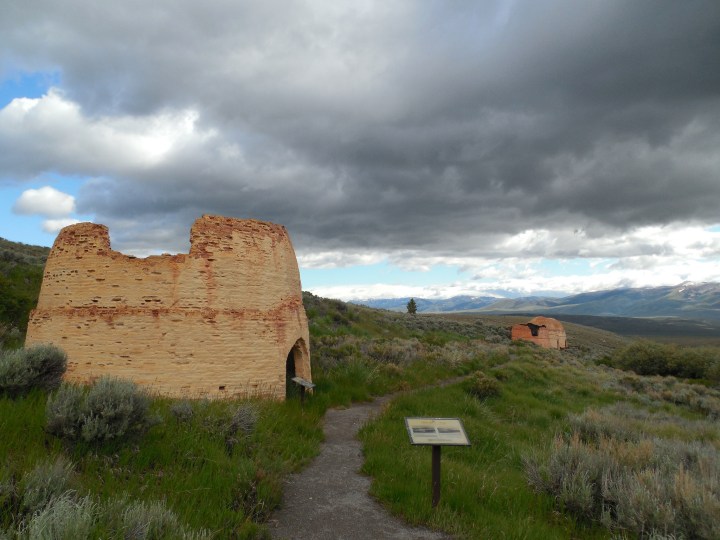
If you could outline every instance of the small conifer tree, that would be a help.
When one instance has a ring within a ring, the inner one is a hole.
[[[415,301],[412,297],[407,304],[407,312],[412,315],[415,315],[417,311],[417,306]]]

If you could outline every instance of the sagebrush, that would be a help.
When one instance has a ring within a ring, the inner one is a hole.
[[[646,412],[630,413],[630,421],[621,413],[630,411],[629,407],[616,407],[598,411],[592,410],[570,418],[571,432],[556,436],[547,459],[525,455],[524,462],[529,484],[537,490],[553,495],[561,508],[586,521],[597,521],[616,532],[631,532],[641,537],[659,537],[713,539],[720,538],[720,450],[710,442],[661,437],[656,434],[671,432],[668,428],[678,425],[680,433],[686,428],[687,420],[662,413],[658,415]],[[698,421],[692,426],[696,432],[701,429],[717,440],[717,427],[706,421]]]
[[[8,350],[0,352],[0,394],[4,394],[14,398],[29,393],[32,389],[53,390],[59,386],[67,367],[67,356],[63,350],[53,345],[43,344],[24,349]]]
[[[46,410],[47,422],[46,430],[53,435],[73,441],[80,440],[93,443],[125,438],[130,435],[144,432],[156,420],[149,415],[150,399],[146,392],[132,381],[106,377],[98,379],[88,390],[69,383],[63,383],[56,393],[48,398]]]

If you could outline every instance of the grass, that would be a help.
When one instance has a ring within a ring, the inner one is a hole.
[[[391,509],[413,523],[424,524],[468,538],[607,538],[610,534],[597,519],[579,516],[559,505],[553,493],[532,490],[522,460],[530,452],[540,460],[551,457],[557,434],[571,433],[574,417],[581,417],[588,409],[601,410],[621,399],[654,413],[683,417],[685,423],[657,421],[655,436],[691,441],[715,437],[702,422],[720,412],[720,395],[716,390],[670,378],[643,377],[591,362],[628,343],[625,339],[571,324],[567,329],[573,348],[565,352],[547,351],[525,343],[510,343],[504,320],[482,317],[409,315],[386,312],[303,295],[310,321],[313,379],[317,387],[302,409],[297,399],[283,403],[256,401],[186,401],[152,398],[149,412],[162,420],[144,433],[123,441],[67,443],[45,432],[47,392],[36,390],[16,399],[0,398],[0,539],[4,530],[59,524],[63,515],[78,516],[74,523],[87,529],[90,538],[134,537],[126,527],[149,529],[167,527],[166,537],[202,537],[206,533],[216,538],[266,538],[266,519],[279,503],[284,476],[303,467],[317,453],[322,439],[322,418],[328,407],[366,400],[395,391],[417,389],[454,376],[475,374],[473,381],[444,388],[420,390],[399,396],[380,417],[361,430],[366,454],[365,472],[373,477],[373,494]],[[473,447],[443,449],[443,496],[438,510],[430,510],[430,449],[409,446],[402,419],[406,416],[462,417]],[[42,480],[41,468],[57,461],[72,468],[71,492],[37,513],[37,523],[20,506],[25,477],[32,472]],[[240,409],[254,414],[238,415]]]
[[[0,452],[6,465],[0,474],[0,531],[28,527],[31,516],[20,507],[24,475],[62,458],[72,467],[73,494],[58,498],[57,507],[47,506],[33,526],[71,526],[60,519],[61,512],[71,512],[89,528],[91,538],[113,537],[125,523],[116,524],[112,514],[144,516],[148,520],[173,522],[191,531],[206,531],[218,538],[261,538],[267,535],[266,521],[281,499],[283,477],[301,468],[317,453],[322,439],[321,418],[328,407],[364,400],[396,390],[414,388],[475,369],[482,359],[493,355],[493,346],[469,340],[475,326],[385,318],[385,314],[316,299],[314,303],[325,311],[314,316],[316,334],[313,338],[313,371],[316,390],[302,409],[297,399],[282,403],[266,401],[181,401],[156,397],[151,400],[149,415],[161,420],[145,432],[123,440],[66,442],[46,432],[47,392],[36,390],[16,399],[0,398]],[[239,408],[251,407],[258,412],[250,430],[237,429]],[[422,325],[431,325],[430,333],[425,337]]]
[[[714,539],[720,537],[720,491],[717,480],[720,475],[720,429],[715,421],[704,419],[689,421],[682,417],[639,409],[623,404],[592,410],[570,417],[571,430],[555,437],[549,458],[525,457],[525,465],[529,482],[539,491],[553,495],[564,510],[586,520],[602,523],[606,528],[621,534],[634,534],[640,537],[656,537]]]
[[[643,529],[630,529],[628,517],[613,522],[603,515],[577,511],[582,493],[533,489],[526,468],[528,456],[542,462],[558,451],[557,436],[567,436],[570,441],[581,417],[588,424],[586,411],[603,410],[622,400],[643,412],[612,417],[589,414],[591,419],[601,418],[618,430],[621,424],[631,433],[647,433],[659,449],[685,444],[711,444],[703,450],[718,457],[719,437],[713,414],[676,400],[649,400],[622,382],[624,373],[575,358],[572,354],[541,350],[531,346],[512,344],[504,358],[500,354],[480,367],[484,375],[498,380],[500,391],[479,400],[471,394],[476,389],[472,380],[451,387],[419,391],[397,398],[381,416],[364,427],[360,432],[366,459],[363,471],[373,478],[372,492],[384,505],[410,522],[449,532],[461,538],[608,538],[612,532],[642,535]],[[430,502],[430,448],[410,446],[403,420],[405,416],[461,417],[472,444],[470,448],[444,448],[442,456],[443,484],[441,502],[433,511]],[[710,493],[717,489],[717,483],[692,491],[701,494],[704,502],[685,512],[700,525],[688,537],[709,538],[696,530],[711,531],[716,515]],[[625,480],[616,484],[627,517],[639,503],[638,480]],[[667,468],[664,479],[653,485],[676,485],[688,490],[697,484],[697,479],[672,480],[674,472]],[[669,394],[685,391],[688,384],[671,380]],[[638,452],[616,444],[619,453]],[[588,489],[600,483],[581,484]],[[625,478],[636,478],[631,471]],[[682,501],[695,500],[690,495]]]
[[[208,529],[223,538],[256,530],[280,500],[282,477],[304,465],[315,453],[322,438],[320,423],[323,409],[311,406],[301,409],[296,402],[253,402],[259,413],[254,431],[228,452],[223,429],[229,423],[238,404],[233,402],[195,402],[193,418],[179,422],[170,411],[172,400],[155,399],[151,409],[164,420],[143,437],[128,441],[96,445],[83,444],[67,445],[44,432],[46,394],[37,391],[25,398],[16,400],[0,399],[0,452],[6,464],[5,476],[18,478],[44,461],[64,455],[72,463],[80,493],[107,502],[124,493],[131,501],[162,501],[190,527]],[[8,527],[10,516],[4,512],[1,527]]]
[[[604,538],[608,534],[598,527],[579,523],[556,512],[551,497],[535,494],[528,486],[522,466],[523,452],[550,444],[556,430],[561,429],[568,411],[582,411],[585,406],[609,404],[618,397],[614,392],[597,392],[597,387],[583,372],[581,366],[554,365],[541,358],[534,358],[520,347],[523,358],[495,366],[485,365],[484,372],[497,378],[500,384],[500,394],[480,400],[470,394],[463,384],[413,393],[396,399],[383,415],[360,430],[366,457],[364,472],[374,478],[372,493],[394,512],[400,514],[410,522],[444,530],[465,538],[565,538],[574,536],[586,538]],[[442,452],[442,496],[438,509],[432,510],[430,503],[430,448],[410,446],[403,422],[405,416],[461,417],[472,444],[470,448],[444,448]]]

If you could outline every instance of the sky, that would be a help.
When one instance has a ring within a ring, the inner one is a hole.
[[[349,1],[175,0],[98,2],[87,0],[0,0],[0,237],[26,243],[50,246],[61,227],[81,220],[108,225],[113,248],[132,255],[188,252],[190,225],[203,213],[258,219],[285,225],[296,248],[304,288],[322,296],[342,299],[550,294],[557,295],[619,287],[673,285],[685,281],[720,281],[720,1],[656,0]]]

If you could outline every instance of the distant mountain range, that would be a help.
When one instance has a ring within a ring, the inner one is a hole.
[[[637,288],[625,288],[577,294],[559,298],[538,296],[514,298],[459,296],[447,299],[434,300],[415,298],[418,312],[479,312],[491,314],[562,314],[631,317],[675,317],[687,319],[703,319],[720,320],[720,283],[696,283],[686,282],[676,286]],[[362,305],[396,311],[405,311],[409,297],[395,299],[375,299],[353,302]]]

